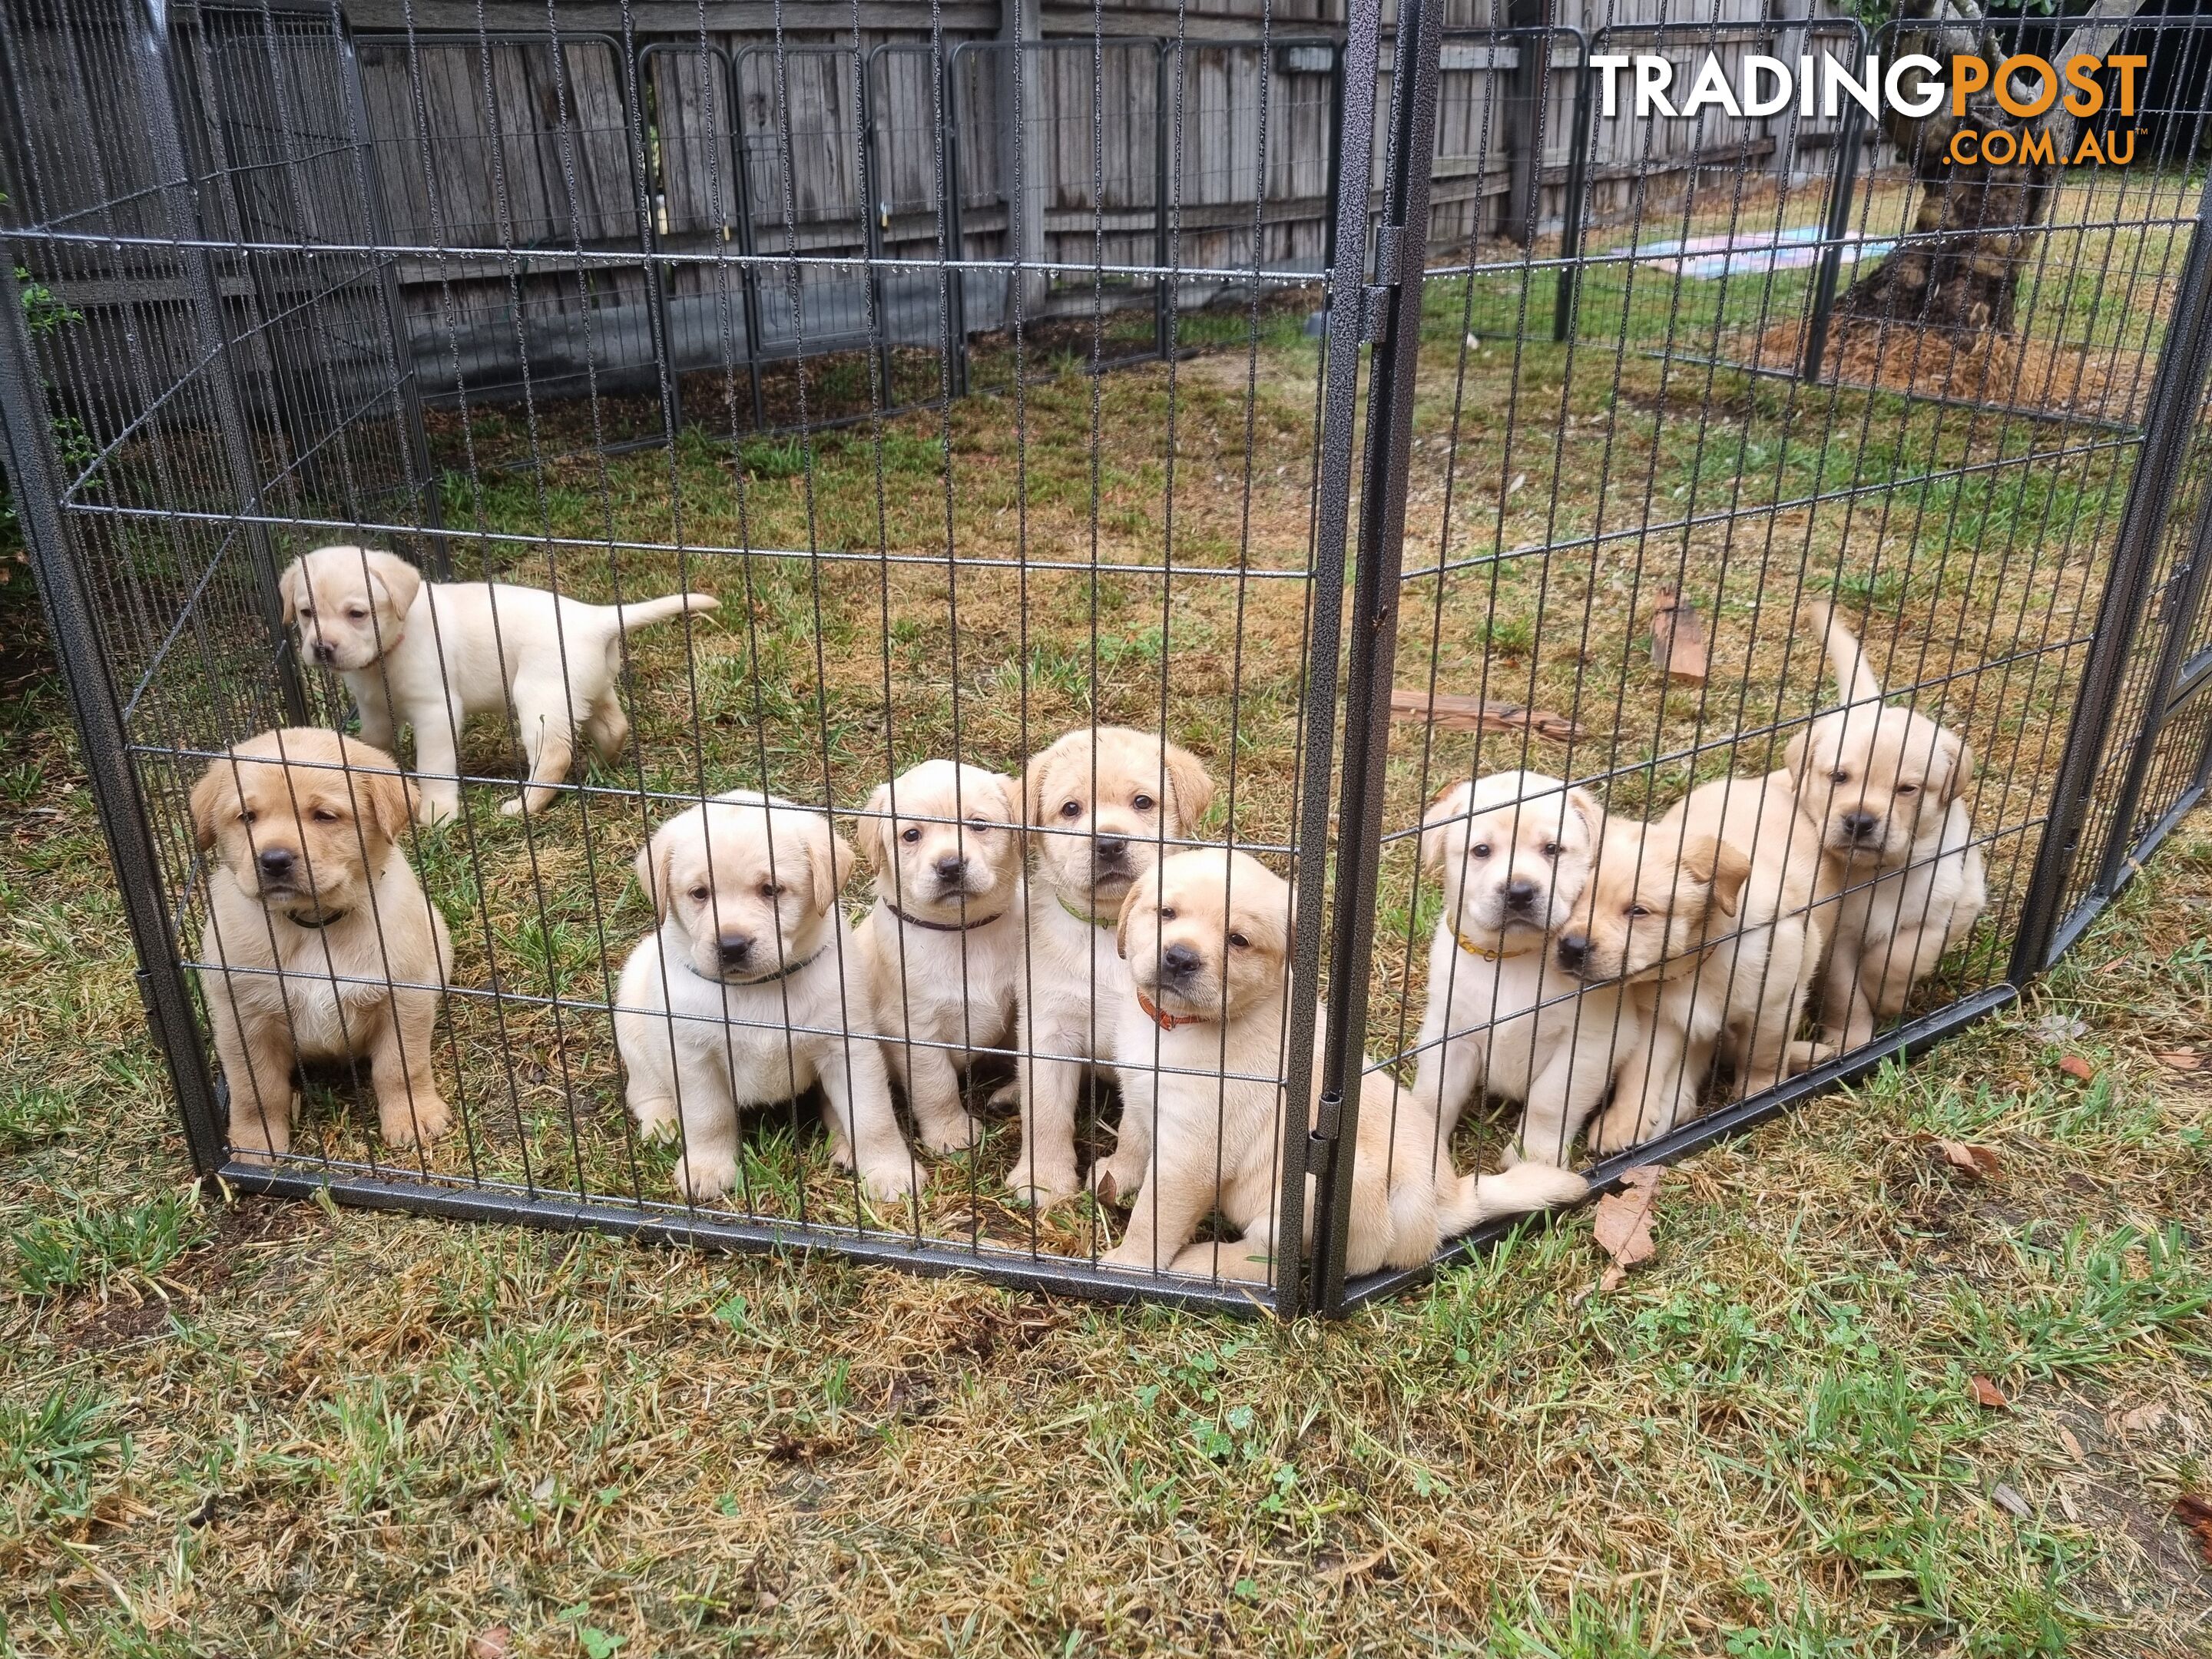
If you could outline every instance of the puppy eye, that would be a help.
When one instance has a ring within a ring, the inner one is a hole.
[[[1133,798],[1132,805],[1135,811],[1146,812],[1152,811],[1155,804],[1152,799],[1147,795],[1140,793]]]
[[[366,620],[369,613],[365,608],[355,607],[349,609],[346,613],[349,618],[356,622]]]
[[[783,893],[784,890],[781,884],[775,882],[765,882],[760,884],[758,890],[762,897],[773,900],[778,897]]]
[[[1838,769],[1832,773],[1832,781],[1840,784],[1850,782],[1851,775],[1847,769]]]
[[[1240,932],[1232,932],[1229,936],[1229,942],[1231,946],[1238,949],[1248,948],[1250,943],[1249,939]]]
[[[901,838],[903,842],[909,844],[918,843],[921,838],[921,831],[919,826],[908,828],[902,832]]]
[[[978,830],[988,830],[999,827],[994,821],[980,817],[971,817],[967,821],[968,828]]]
[[[1158,912],[1158,918],[1164,921],[1171,921],[1176,919],[1177,913],[1173,908],[1163,906]]]
[[[690,890],[690,896],[693,901],[702,903],[708,901],[710,896],[710,890],[706,884],[698,884]]]
[[[1076,800],[1072,799],[1066,802],[1060,809],[1060,816],[1066,819],[1073,819],[1081,816],[1083,810],[1081,804]]]
[[[1555,842],[1547,842],[1541,850],[1542,855],[1547,859],[1556,860],[1561,854],[1563,850],[1562,847]]]
[[[1470,848],[1470,855],[1478,859],[1486,859],[1490,857],[1492,850],[1489,843],[1477,843]]]
[[[296,608],[296,616],[302,620],[312,619],[315,613],[312,606],[301,606]]]
[[[260,815],[257,809],[246,809],[240,812],[240,822],[246,825],[252,825],[258,822]]]
[[[340,815],[335,811],[327,807],[319,807],[313,811],[312,817],[316,823],[331,823],[337,822]]]
[[[1901,784],[1897,786],[1893,793],[1898,796],[1902,797],[1911,796],[1918,793],[1919,786],[1913,784]]]
[[[1652,913],[1646,906],[1636,904],[1629,907],[1626,913],[1631,919],[1649,917]]]

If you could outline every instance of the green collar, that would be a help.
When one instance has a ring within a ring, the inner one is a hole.
[[[1065,912],[1072,917],[1094,928],[1111,927],[1117,925],[1115,920],[1103,920],[1078,908],[1069,902],[1066,897],[1055,893],[1055,900]]]

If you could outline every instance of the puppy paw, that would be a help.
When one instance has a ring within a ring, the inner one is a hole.
[[[1154,1260],[1154,1249],[1148,1242],[1125,1239],[1121,1244],[1098,1257],[1101,1266],[1149,1273],[1163,1271],[1170,1264]]]
[[[736,1185],[737,1168],[734,1158],[725,1155],[686,1155],[678,1158],[673,1172],[678,1193],[693,1203],[710,1203],[723,1197]]]
[[[921,1173],[903,1159],[874,1162],[860,1172],[862,1190],[870,1200],[879,1205],[899,1202],[912,1197],[919,1189]]]
[[[985,1103],[993,1110],[1011,1110],[1018,1106],[1020,1099],[1020,1085],[1018,1079],[1010,1079],[994,1091]]]
[[[1064,1173],[1039,1171],[1031,1176],[1027,1171],[1018,1171],[1015,1178],[1010,1180],[1009,1188],[1017,1203],[1027,1207],[1042,1210],[1073,1198],[1079,1189],[1074,1172],[1071,1170]]]
[[[629,1101],[629,1109],[640,1140],[648,1146],[675,1140],[679,1133],[680,1123],[677,1103],[672,1097]]]
[[[415,816],[417,824],[429,826],[456,817],[460,811],[458,790],[434,790],[426,787],[421,791]]]
[[[1147,1170],[1142,1158],[1122,1158],[1118,1152],[1094,1164],[1088,1181],[1089,1188],[1102,1203],[1133,1202],[1141,1188]]]
[[[966,1112],[958,1112],[951,1119],[918,1126],[922,1144],[931,1152],[944,1154],[953,1154],[969,1150],[981,1143],[983,1130],[979,1121]]]
[[[423,1093],[380,1115],[380,1131],[386,1146],[398,1149],[426,1146],[443,1135],[452,1127],[453,1114],[447,1103],[435,1093]]]
[[[1622,1152],[1650,1139],[1660,1131],[1655,1128],[1647,1133],[1637,1113],[1609,1110],[1595,1121],[1587,1135],[1588,1148],[1594,1156],[1606,1156]]]
[[[240,1162],[267,1165],[289,1152],[292,1124],[297,1121],[301,1103],[299,1093],[294,1091],[286,1106],[283,1122],[273,1121],[275,1114],[258,1111],[251,1103],[233,1103],[228,1134],[231,1155]]]
[[[1790,1043],[1788,1058],[1788,1072],[1793,1075],[1808,1070],[1833,1060],[1843,1051],[1838,1047],[1827,1042],[1814,1042],[1799,1040]]]

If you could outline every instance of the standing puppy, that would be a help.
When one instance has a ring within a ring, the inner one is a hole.
[[[1290,992],[1291,884],[1245,854],[1208,848],[1176,854],[1131,889],[1119,921],[1119,945],[1131,969],[1130,1006],[1115,1029],[1125,1112],[1141,1109],[1156,1127],[1156,1171],[1136,1194],[1125,1239],[1103,1260],[1121,1267],[1268,1280],[1282,1210],[1281,1159],[1285,1100],[1280,1078]],[[1580,1199],[1587,1184],[1573,1173],[1531,1162],[1498,1176],[1457,1176],[1431,1123],[1395,1109],[1390,1078],[1363,1068],[1345,1268],[1350,1275],[1425,1263],[1442,1240],[1490,1218]],[[1216,1211],[1240,1236],[1234,1243],[1191,1244],[1200,1223]],[[1310,1234],[1314,1184],[1308,1181],[1304,1227]],[[1322,1012],[1316,1007],[1316,1054],[1323,1047]]]
[[[1847,1049],[1872,1040],[1877,1021],[1902,1014],[1912,988],[1933,971],[1943,953],[1966,936],[1987,904],[1986,872],[1963,796],[1975,769],[1972,753],[1962,738],[1918,711],[1883,706],[1884,691],[1855,635],[1829,605],[1814,606],[1845,706],[1815,720],[1786,750],[1786,769],[1797,805],[1823,854],[1822,896],[1838,896],[1823,987],[1821,1023],[1826,1042]]]
[[[836,902],[854,856],[822,814],[757,792],[735,791],[689,809],[658,828],[637,857],[636,875],[661,921],[631,952],[619,982],[615,1035],[628,1075],[627,1101],[641,1135],[653,1139],[680,1132],[684,1148],[674,1171],[679,1192],[696,1203],[720,1198],[736,1183],[738,1115],[744,1109],[793,1100],[819,1081],[836,1162],[857,1170],[868,1195],[883,1201],[915,1191],[914,1160],[896,1121],[870,1001],[866,969]]]
[[[1618,986],[1587,987],[1557,964],[1550,937],[1567,921],[1589,877],[1605,815],[1591,795],[1544,775],[1512,771],[1452,786],[1436,797],[1424,819],[1421,864],[1442,878],[1443,909],[1430,954],[1427,1007],[1419,1030],[1415,1098],[1428,1109],[1440,1140],[1446,1140],[1469,1103],[1484,1091],[1525,1103],[1515,1156],[1564,1165],[1577,1129],[1602,1100],[1618,1057],[1633,1047],[1638,1034]]]
[[[1006,1048],[1012,1035],[1020,978],[1024,908],[1021,787],[1012,778],[948,760],[931,760],[873,791],[858,841],[874,872],[877,902],[854,933],[868,965],[872,999],[891,1074],[905,1091],[923,1143],[934,1152],[953,1152],[976,1144],[981,1127],[961,1104],[960,1073],[971,1050]]]
[[[427,823],[459,812],[457,735],[470,715],[510,712],[528,760],[529,788],[501,809],[508,815],[544,810],[568,775],[579,726],[604,760],[618,757],[630,726],[617,695],[623,635],[635,628],[718,605],[708,594],[677,594],[619,606],[597,606],[510,583],[426,583],[414,567],[392,554],[352,546],[326,546],[293,562],[279,581],[283,621],[296,627],[302,655],[341,674],[360,710],[363,740],[390,750],[401,724],[413,728],[416,771],[423,776],[417,815]]]
[[[1009,1182],[1021,1200],[1040,1206],[1073,1195],[1078,1187],[1074,1151],[1075,1108],[1086,1063],[1109,1061],[1115,1052],[1115,1023],[1130,1002],[1128,970],[1116,951],[1115,925],[1132,884],[1152,872],[1173,842],[1190,835],[1212,799],[1214,784],[1196,757],[1153,734],[1115,726],[1069,732],[1030,761],[1025,775],[1027,815],[1038,861],[1029,896],[1025,948],[1021,963],[1020,1086],[1023,1143]],[[1144,1126],[1125,1113],[1115,1152],[1103,1163],[1101,1189],[1132,1190],[1143,1176],[1146,1156]]]
[[[439,997],[451,971],[452,949],[446,921],[428,902],[397,840],[410,820],[410,787],[389,755],[325,729],[292,728],[265,732],[235,746],[211,764],[192,789],[189,803],[199,849],[213,854],[208,917],[198,942],[199,976],[229,1097],[229,1141],[234,1151],[266,1156],[289,1152],[299,1104],[294,1074],[300,1061],[368,1060],[383,1142],[394,1148],[426,1145],[449,1128],[452,1116],[434,1081],[431,1060]]]

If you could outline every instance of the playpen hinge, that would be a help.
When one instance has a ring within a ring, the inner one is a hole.
[[[1360,338],[1364,343],[1378,343],[1387,340],[1389,333],[1389,303],[1392,292],[1400,283],[1403,226],[1384,224],[1376,228],[1374,263],[1374,281],[1361,289]]]
[[[1317,1147],[1331,1146],[1339,1139],[1341,1120],[1342,1096],[1339,1091],[1325,1091],[1318,1097],[1315,1121],[1310,1132],[1310,1141]]]

